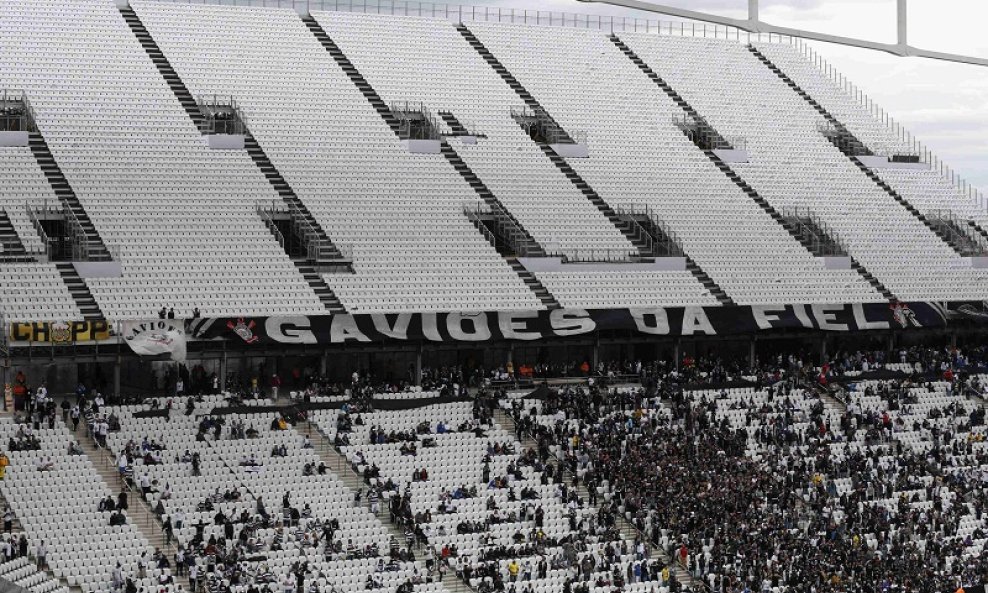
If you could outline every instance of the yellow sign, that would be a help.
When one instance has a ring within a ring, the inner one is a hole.
[[[94,341],[105,340],[110,337],[110,330],[107,321],[75,321],[69,322],[58,321],[52,322],[10,323],[10,340],[16,342],[36,342],[62,344],[84,341]]]

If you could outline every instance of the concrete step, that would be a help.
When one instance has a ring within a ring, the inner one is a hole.
[[[128,489],[128,509],[125,513],[129,522],[145,537],[152,547],[167,552],[171,559],[177,551],[177,542],[174,538],[171,544],[167,545],[162,525],[139,491]],[[81,424],[75,433],[75,439],[90,460],[103,481],[114,496],[126,487],[116,467],[114,455],[106,449],[100,448],[86,433],[85,425]],[[176,581],[188,591],[192,591],[188,578],[175,575]],[[70,432],[72,428],[65,426]]]

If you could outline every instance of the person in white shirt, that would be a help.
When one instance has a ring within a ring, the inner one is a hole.
[[[35,557],[38,568],[43,570],[47,568],[47,549],[43,540],[38,544],[35,553]]]
[[[189,571],[188,573],[192,592],[197,590],[197,581],[199,569],[197,564],[193,564],[189,567]]]

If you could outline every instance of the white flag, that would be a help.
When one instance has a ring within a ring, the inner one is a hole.
[[[152,321],[123,321],[123,337],[132,350],[139,355],[146,355],[153,356],[170,353],[172,361],[184,362],[186,358],[186,341],[184,320],[172,319],[161,319]]]

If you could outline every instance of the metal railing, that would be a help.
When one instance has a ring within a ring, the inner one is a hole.
[[[648,253],[657,257],[682,257],[684,253],[680,245],[677,235],[673,232],[658,218],[650,207],[632,204],[613,206],[616,213],[625,223],[631,225],[635,240],[641,240],[646,244]],[[654,235],[659,234],[658,240]],[[651,226],[651,230],[646,227]]]
[[[618,31],[636,32],[733,40],[748,43],[754,40],[788,42],[790,37],[777,34],[759,34],[745,32],[734,27],[696,22],[670,21],[555,11],[518,9],[493,6],[478,6],[395,0],[157,0],[161,2],[186,4],[281,8],[307,12],[316,11],[335,11],[422,17],[447,20],[456,23],[477,21],[592,29],[611,32]]]
[[[21,131],[34,132],[36,129],[33,111],[24,91],[13,89],[0,89],[0,131]]]
[[[494,245],[500,240],[506,244],[517,257],[543,257],[547,255],[539,244],[533,240],[502,207],[481,202],[464,202],[463,207],[464,213],[470,221],[475,221],[477,226],[488,240]],[[492,232],[483,222],[483,217],[489,217],[495,228]]]
[[[564,129],[543,110],[532,109],[526,105],[510,107],[510,116],[525,129],[529,135],[533,135],[531,130],[535,129],[547,144],[574,144],[587,145],[587,134],[585,130],[577,130],[570,132]]]
[[[230,135],[246,135],[246,124],[241,110],[232,96],[223,96],[214,94],[199,96],[196,101],[199,109],[205,119],[203,123],[203,133],[209,135],[225,134]]]
[[[960,176],[954,169],[947,165],[925,145],[911,134],[905,127],[871,99],[866,93],[853,83],[802,39],[791,38],[787,41],[798,49],[821,73],[855,101],[874,118],[882,122],[898,142],[893,146],[879,147],[879,154],[890,157],[907,155],[918,157],[918,161],[926,164],[957,189],[963,195],[975,203],[980,208],[988,212],[988,199],[982,192]]]
[[[297,206],[288,202],[272,200],[255,202],[256,211],[275,236],[282,248],[286,247],[288,240],[277,225],[275,217],[280,215],[287,217],[291,224],[293,233],[298,236],[304,245],[306,258],[313,261],[351,261],[353,253],[351,246],[336,245],[330,240],[322,237],[318,230],[308,221],[304,212]]]
[[[551,256],[560,256],[565,263],[603,263],[630,262],[639,258],[638,252],[619,249],[605,249],[590,248],[586,249],[567,249],[548,254]]]
[[[428,109],[423,103],[414,103],[406,101],[397,101],[391,103],[389,107],[391,114],[398,120],[399,130],[399,138],[403,139],[426,140],[441,140],[439,121]]]
[[[948,240],[956,246],[962,255],[970,257],[988,255],[988,241],[965,220],[960,219],[952,210],[938,209],[929,212],[926,216],[929,221],[936,226],[939,231],[945,235]]]
[[[41,239],[45,256],[50,261],[56,259],[57,246],[67,240],[71,248],[71,260],[76,261],[102,261],[118,259],[121,252],[121,245],[109,246],[90,239],[74,211],[61,202],[50,202],[46,200],[29,200],[25,202],[25,209]],[[65,239],[50,237],[45,230],[42,221],[42,217],[49,219],[60,219],[65,225]]]
[[[783,207],[780,212],[786,222],[792,224],[813,253],[818,256],[847,256],[849,252],[846,245],[834,229],[820,218],[810,209],[806,207],[794,206],[796,207]]]
[[[699,118],[686,113],[673,115],[672,121],[674,125],[684,131],[691,141],[705,148],[712,150],[747,150],[747,145],[746,137],[740,135],[726,136],[721,134],[703,118]]]
[[[277,225],[274,220],[274,213],[277,211],[283,212],[287,215],[288,211],[287,207],[277,210],[275,208],[274,203],[269,204],[266,202],[258,202],[255,206],[257,212],[276,238],[280,246],[284,249],[286,245],[286,239]]]

